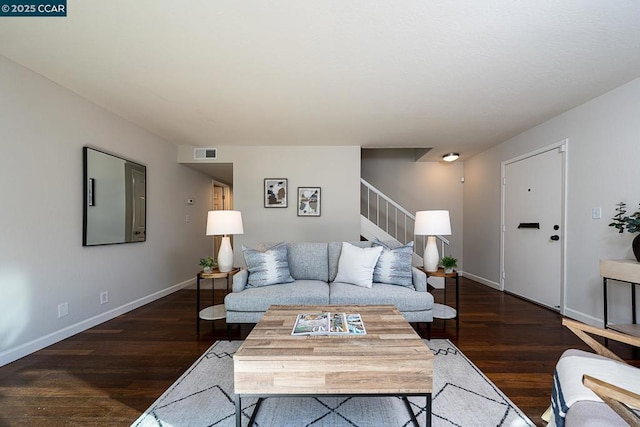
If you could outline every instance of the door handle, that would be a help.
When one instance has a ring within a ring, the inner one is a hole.
[[[549,238],[554,241],[557,241],[561,238],[557,235],[553,235]]]

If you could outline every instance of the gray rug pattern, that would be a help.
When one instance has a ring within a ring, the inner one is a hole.
[[[131,425],[137,427],[174,427],[235,426],[235,412],[233,390],[233,355],[242,341],[217,341],[149,408]],[[425,341],[434,354],[434,384],[432,416],[432,425],[437,427],[452,426],[502,426],[517,427],[534,425],[464,354],[448,340]],[[375,427],[412,426],[405,404],[399,397],[357,397],[340,397],[268,398],[264,400],[256,419],[256,427],[336,426]],[[410,402],[421,426],[426,425],[425,411],[426,399],[421,397],[410,397]],[[243,402],[243,426],[246,426],[257,400],[245,398]]]

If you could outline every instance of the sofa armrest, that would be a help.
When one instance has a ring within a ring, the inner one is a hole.
[[[243,291],[246,286],[248,281],[249,273],[247,269],[243,268],[237,273],[233,277],[232,292],[239,292]]]
[[[427,277],[425,273],[416,267],[412,267],[412,274],[413,284],[416,291],[421,292],[427,292]]]

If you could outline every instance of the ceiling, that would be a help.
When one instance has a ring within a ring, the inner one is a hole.
[[[67,0],[67,18],[0,18],[0,54],[30,69],[171,142],[199,146],[250,145],[360,145],[367,148],[386,147],[432,148],[424,159],[435,160],[448,151],[459,151],[464,159],[640,76],[640,0],[536,0],[390,1],[372,0],[272,1]]]

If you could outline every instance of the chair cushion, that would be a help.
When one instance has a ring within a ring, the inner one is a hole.
[[[611,427],[628,427],[628,424],[605,403],[586,401],[578,401],[572,405],[567,414],[564,422],[567,427],[600,427],[604,426]]]
[[[640,395],[640,369],[596,354],[574,349],[570,349],[563,353],[556,366],[552,391],[552,405],[555,426],[564,426],[566,415],[570,414],[575,404],[582,401],[601,403],[602,401],[596,394],[582,384],[582,378],[585,374],[620,387]]]

